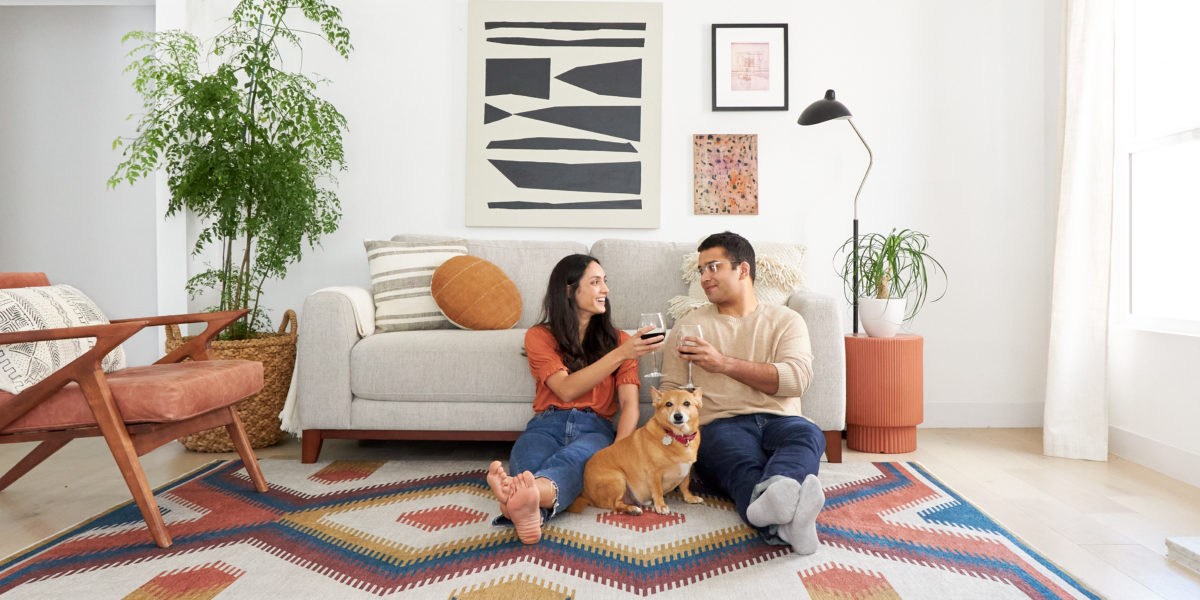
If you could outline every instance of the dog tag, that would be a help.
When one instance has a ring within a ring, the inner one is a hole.
[[[671,443],[672,439],[670,435],[665,435],[662,439],[662,444],[665,446],[669,446]]]

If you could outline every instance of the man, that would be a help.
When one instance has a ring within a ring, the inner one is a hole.
[[[812,355],[807,325],[799,314],[784,306],[758,304],[753,286],[756,275],[754,249],[746,239],[729,231],[711,235],[698,246],[700,282],[711,305],[698,308],[676,322],[666,346],[676,351],[666,353],[661,388],[674,389],[685,385],[690,362],[694,386],[702,389],[704,400],[701,412],[701,443],[695,470],[705,483],[731,496],[742,519],[756,527],[767,542],[780,545],[789,544],[798,554],[812,554],[818,547],[815,520],[825,501],[817,473],[826,442],[823,434],[815,424],[801,415],[801,396],[812,380]],[[680,337],[681,325],[701,326],[701,337]]]

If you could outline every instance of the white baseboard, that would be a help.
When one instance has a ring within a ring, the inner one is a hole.
[[[1124,429],[1109,426],[1109,449],[1111,453],[1184,482],[1193,486],[1200,487],[1200,455],[1134,433]]]
[[[924,407],[924,421],[921,427],[940,428],[1014,428],[1041,427],[1043,423],[1044,404],[1040,402],[1034,403],[966,403],[954,402],[932,403],[927,402]]]

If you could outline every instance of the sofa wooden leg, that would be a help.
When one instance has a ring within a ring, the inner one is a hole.
[[[312,463],[316,462],[322,449],[323,439],[323,430],[315,429],[304,430],[302,434],[302,463]]]
[[[842,463],[842,431],[825,431],[826,443],[826,456],[829,463]]]

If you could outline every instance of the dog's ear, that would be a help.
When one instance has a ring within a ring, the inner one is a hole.
[[[702,389],[700,388],[695,388],[692,394],[692,400],[697,407],[697,408],[702,407],[703,402]]]
[[[652,405],[656,408],[662,405],[662,395],[657,387],[651,386],[650,391],[651,389]]]

